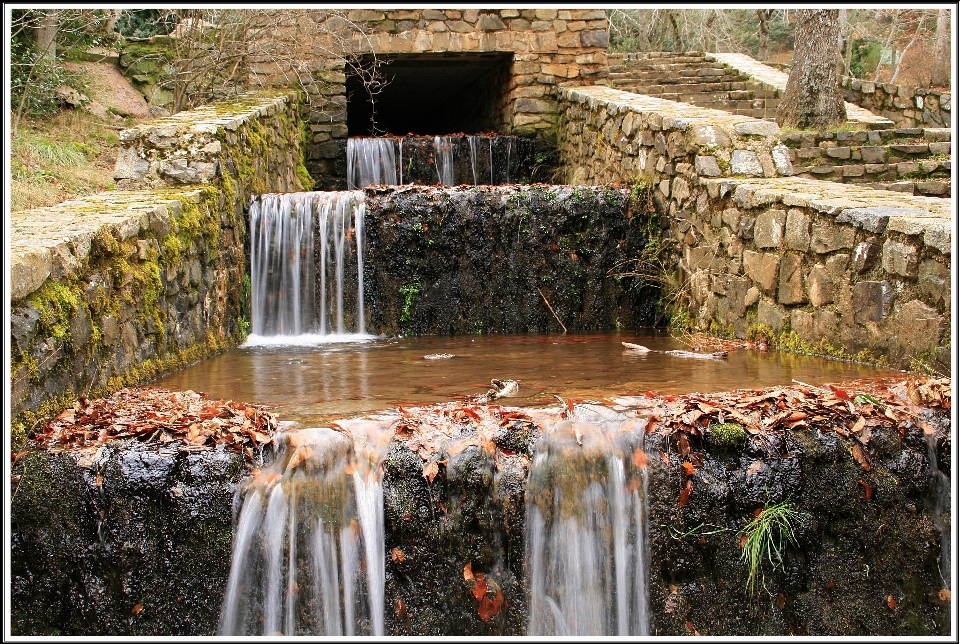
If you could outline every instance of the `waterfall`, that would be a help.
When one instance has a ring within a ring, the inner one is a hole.
[[[384,635],[384,535],[379,461],[383,454],[362,454],[347,435],[324,427],[281,433],[278,458],[242,485],[237,498],[240,509],[234,540],[231,567],[220,618],[219,635],[347,635]]]
[[[300,335],[314,331],[314,230],[313,213],[317,193],[295,193],[288,195],[265,195],[259,200],[254,199],[249,207],[251,246],[251,295],[252,333],[259,336]]]
[[[270,194],[253,199],[249,208],[251,227],[251,332],[246,345],[267,344],[311,343],[345,339],[364,339],[365,335],[363,244],[363,226],[365,215],[364,193],[347,191]],[[356,280],[347,264],[356,255]]]
[[[454,178],[453,147],[451,137],[435,136],[434,141],[436,150],[435,159],[435,163],[438,175],[438,182],[443,185],[448,186],[454,186]]]
[[[347,139],[347,170],[348,188],[353,189],[363,188],[369,185],[397,185],[397,168],[395,155],[394,140],[390,138],[370,137]]]
[[[649,635],[646,542],[647,538],[646,509],[647,481],[645,455],[642,451],[644,422],[628,418],[600,406],[578,405],[573,417],[554,424],[540,441],[530,469],[526,507],[526,547],[529,601],[528,636],[612,636]]]
[[[474,185],[478,185],[478,179],[476,163],[476,143],[478,137],[474,136],[469,136],[468,141],[470,152],[470,159]]]

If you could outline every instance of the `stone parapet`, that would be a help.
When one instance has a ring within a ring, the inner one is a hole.
[[[775,123],[678,102],[596,86],[561,89],[561,157],[568,182],[577,184],[654,182],[662,195],[668,197],[672,190],[686,191],[690,180],[697,177],[742,176],[777,177],[793,174],[788,151],[779,140],[780,130]]]
[[[779,91],[781,96],[785,90],[789,74],[764,64],[744,54],[728,53],[707,53],[706,59],[712,61],[718,61],[745,74],[756,81],[775,90]],[[880,115],[853,102],[846,102],[845,107],[848,121],[864,124],[874,129],[888,129],[894,127],[895,123],[885,115]],[[845,93],[844,98],[849,101]]]
[[[891,120],[900,128],[925,127],[951,127],[952,102],[951,93],[919,88],[914,88],[887,83],[876,83],[844,76],[841,80],[841,91],[845,100]]]

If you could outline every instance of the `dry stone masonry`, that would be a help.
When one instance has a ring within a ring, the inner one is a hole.
[[[28,430],[33,418],[59,410],[77,395],[102,393],[149,379],[233,345],[244,335],[249,295],[245,274],[249,259],[244,205],[252,192],[298,190],[299,138],[298,105],[290,94],[250,94],[230,103],[214,105],[146,124],[120,135],[123,145],[116,171],[119,187],[140,189],[106,192],[44,208],[10,214],[11,289],[11,374],[14,432]]]
[[[950,93],[918,88],[913,88],[887,83],[874,83],[844,76],[841,82],[841,91],[845,100],[891,120],[900,128],[927,127],[949,127],[951,123],[952,102]]]
[[[799,153],[783,145],[779,129],[774,123],[602,87],[562,89],[561,155],[567,178],[574,183],[648,184],[652,189],[652,203],[678,252],[681,290],[694,323],[701,328],[742,337],[759,331],[791,342],[797,349],[880,360],[906,369],[915,360],[928,364],[949,365],[950,332],[949,285],[953,226],[948,201],[792,176]],[[930,131],[929,138],[946,137],[941,131]],[[898,131],[893,131],[881,141],[894,141]],[[817,150],[837,150],[828,144]]]

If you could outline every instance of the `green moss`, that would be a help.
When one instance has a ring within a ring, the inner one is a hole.
[[[419,281],[402,286],[400,292],[404,299],[404,303],[399,320],[400,324],[407,322],[411,319],[413,302],[421,288],[421,283]]]
[[[815,343],[806,342],[787,323],[778,333],[768,326],[761,324],[753,324],[748,328],[747,339],[754,341],[764,341],[772,348],[782,351],[806,355],[820,356],[840,360],[880,366],[888,366],[888,358],[884,355],[876,355],[870,350],[865,348],[855,354],[851,354],[841,345],[834,344],[824,337]]]
[[[744,428],[736,423],[728,422],[712,425],[709,429],[709,435],[711,443],[716,447],[722,449],[732,448],[746,440],[747,434]]]
[[[44,282],[41,288],[28,298],[29,303],[41,314],[38,323],[40,334],[64,342],[69,340],[72,347],[72,341],[70,337],[70,321],[75,312],[83,305],[80,287],[76,282],[58,282],[49,279]]]

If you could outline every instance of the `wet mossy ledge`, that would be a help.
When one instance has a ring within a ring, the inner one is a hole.
[[[304,135],[298,96],[293,92],[263,91],[147,123],[121,134],[122,147],[115,172],[118,191],[100,193],[47,208],[11,213],[11,435],[14,446],[22,443],[36,426],[79,395],[104,395],[129,384],[138,384],[215,354],[242,341],[249,327],[249,252],[246,204],[253,193],[298,190],[313,184],[303,165],[301,140]]]
[[[606,472],[609,453],[573,442],[574,425],[586,433],[598,417],[605,430],[641,430],[643,452],[627,453],[626,481],[645,481],[650,635],[928,636],[949,634],[951,601],[941,532],[950,529],[949,481],[951,474],[950,381],[907,378],[857,381],[826,389],[801,385],[709,394],[619,396],[602,409],[592,404],[535,409],[452,403],[400,410],[370,418],[339,421],[343,429],[377,423],[391,437],[384,451],[383,482],[386,635],[524,635],[528,617],[527,511],[541,499],[530,495],[531,473],[551,443],[543,437],[571,434],[549,465],[556,489],[578,496],[592,471]],[[93,450],[29,451],[19,454],[13,470],[17,486],[12,499],[12,628],[15,635],[209,635],[215,632],[231,563],[234,492],[254,466],[219,447],[191,449],[178,440],[166,443],[115,439]],[[752,564],[743,547],[762,512],[785,511],[792,538],[785,537],[779,554],[756,560],[755,583],[750,586]],[[495,615],[478,609],[476,585],[467,572],[480,573],[504,596]],[[574,514],[586,510],[574,501],[565,507]]]
[[[367,188],[366,201],[364,294],[369,318],[367,327],[389,334],[459,334],[574,331],[654,326],[662,313],[658,286],[625,269],[631,259],[641,255],[662,232],[653,213],[644,209],[641,192],[609,187],[536,185],[520,186]]]

